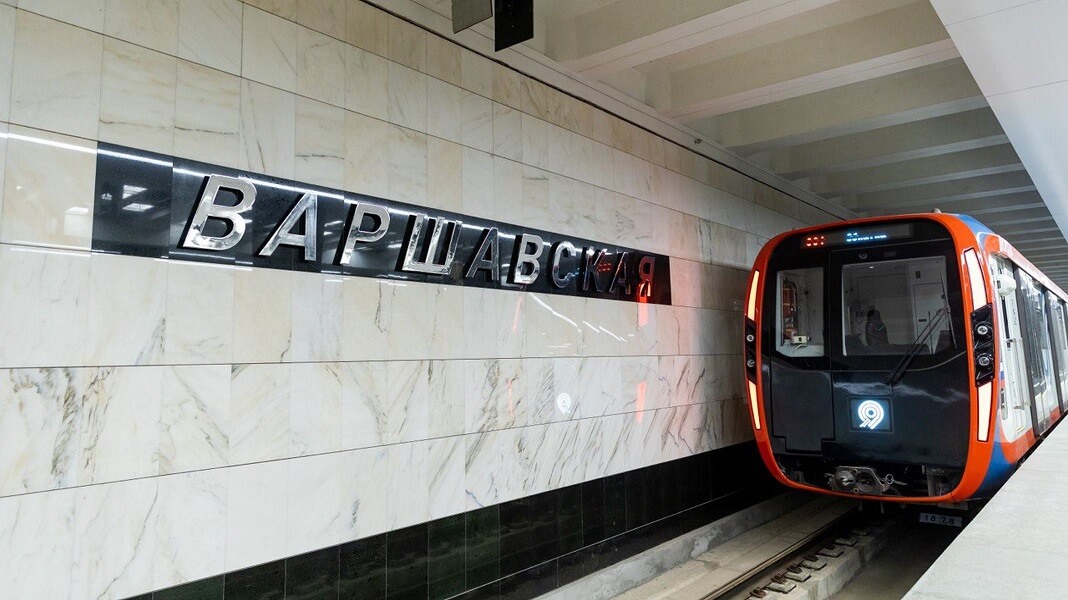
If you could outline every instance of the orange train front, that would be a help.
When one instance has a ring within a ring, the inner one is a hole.
[[[825,493],[898,502],[957,503],[990,496],[1008,477],[1019,461],[1068,407],[1068,341],[1064,292],[1000,237],[969,216],[934,213],[856,220],[789,232],[772,239],[761,251],[751,272],[745,308],[744,355],[750,413],[757,443],[767,468],[787,486]]]

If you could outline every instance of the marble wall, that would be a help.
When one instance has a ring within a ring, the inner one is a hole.
[[[767,237],[830,216],[357,0],[0,0],[0,557],[0,583],[12,598],[120,598],[736,443],[750,437],[741,394],[739,309],[746,269]],[[208,265],[90,253],[96,150],[100,140],[657,252],[671,256],[673,307]]]

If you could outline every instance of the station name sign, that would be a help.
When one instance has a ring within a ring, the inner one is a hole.
[[[93,226],[93,250],[150,257],[462,285],[664,304],[670,304],[670,265],[666,256],[449,212],[291,181],[109,144],[99,144]]]

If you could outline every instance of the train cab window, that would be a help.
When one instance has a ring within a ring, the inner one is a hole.
[[[776,350],[785,356],[798,357],[817,357],[825,355],[824,310],[824,268],[818,267],[782,271],[778,272],[777,291],[777,325]]]
[[[943,255],[919,258],[844,265],[842,269],[843,311],[843,354],[847,356],[868,355],[905,355],[914,343],[921,343],[918,354],[934,354],[955,345],[952,329],[953,320],[947,300],[947,283],[946,260]]]

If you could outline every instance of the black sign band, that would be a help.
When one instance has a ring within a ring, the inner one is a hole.
[[[92,250],[159,258],[452,284],[664,304],[671,304],[670,263],[665,256],[378,198],[285,180],[104,143],[98,147]]]

